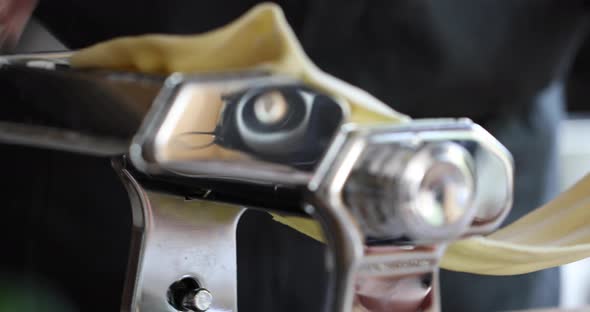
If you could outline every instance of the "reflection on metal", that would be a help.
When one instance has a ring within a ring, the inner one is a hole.
[[[18,103],[7,103],[8,107],[0,115],[0,142],[53,149],[97,156],[113,156],[127,153],[132,136],[137,130],[145,112],[160,88],[163,81],[160,77],[143,76],[139,74],[102,71],[79,71],[69,68],[68,58],[71,53],[46,53],[0,56],[0,67],[2,67],[2,79],[13,79],[14,83],[5,86],[9,92],[9,97]]]
[[[193,311],[204,312],[208,310],[211,306],[213,301],[213,296],[208,290],[204,289],[198,289],[192,294],[187,298],[185,306],[189,309]]]
[[[437,311],[439,307],[437,293],[433,290],[438,289],[438,272],[434,269],[432,272],[402,276],[398,275],[391,275],[364,277],[358,277],[355,284],[356,292],[353,311],[358,312],[364,311],[377,312],[430,312]]]
[[[189,173],[195,176],[216,179],[229,177],[255,183],[266,181],[270,187],[280,183],[307,187],[307,204],[321,222],[331,251],[330,264],[333,286],[329,288],[329,311],[347,312],[354,311],[439,311],[438,263],[448,243],[463,236],[491,231],[498,226],[509,210],[512,199],[512,160],[507,151],[487,132],[468,120],[424,120],[405,125],[393,126],[360,126],[349,124],[342,126],[315,170],[304,175],[283,175],[284,166],[251,167],[237,174],[221,168],[207,172],[204,166],[210,163],[211,157],[201,154],[187,154],[184,162]],[[251,159],[260,159],[260,150],[241,149],[240,156],[227,164],[244,164],[244,156],[250,155]],[[156,142],[159,134],[166,133],[166,118],[161,118],[161,124],[150,125]],[[178,174],[163,157],[149,164]],[[488,185],[488,171],[494,171],[494,188],[482,190],[481,185]],[[146,166],[147,172],[158,174],[158,170]],[[172,123],[170,129],[178,129],[177,120]],[[203,133],[216,132],[205,129]]]
[[[129,144],[127,141],[104,137],[90,136],[79,132],[42,126],[26,125],[16,123],[0,121],[0,142],[11,144],[16,144],[34,147],[48,148],[56,150],[60,150],[97,156],[107,156],[120,155],[126,152]]]
[[[293,79],[256,73],[246,73],[239,76],[232,75],[225,77],[188,77],[173,75],[168,79],[133,142],[130,154],[133,164],[145,173],[156,174],[168,173],[191,177],[220,178],[269,183],[305,184],[344,119],[344,108],[336,101],[301,85]],[[328,121],[322,116],[330,116]]]
[[[475,192],[472,158],[467,150],[457,143],[445,142],[418,144],[414,142],[400,142],[399,144],[373,145],[367,147],[347,180],[344,195],[346,203],[368,237],[377,238],[385,236],[395,239],[405,237],[410,238],[435,239],[440,236],[447,237],[452,234],[448,230],[460,230],[473,218],[472,199]],[[447,227],[454,224],[462,226]]]
[[[333,285],[329,289],[329,311],[438,311],[438,262],[448,243],[463,236],[488,233],[497,227],[507,214],[512,202],[512,161],[507,151],[489,133],[468,120],[418,120],[402,125],[361,126],[347,123],[346,110],[342,104],[291,79],[258,72],[193,76],[172,75],[163,83],[161,78],[133,73],[83,72],[90,84],[107,85],[112,94],[111,100],[101,97],[91,104],[122,104],[141,126],[128,150],[126,137],[114,140],[58,129],[47,130],[39,125],[0,123],[0,141],[100,155],[127,154],[134,168],[126,168],[120,160],[113,163],[129,194],[133,211],[133,237],[122,309],[126,311],[174,311],[185,309],[216,311],[236,311],[236,224],[244,209],[211,202],[220,189],[240,185],[239,191],[249,186],[272,191],[241,194],[240,203],[260,194],[270,194],[273,203],[286,202],[277,191],[282,188],[298,193],[290,199],[320,220],[330,250],[329,264],[333,275]],[[66,55],[1,57],[1,63],[22,64],[50,71],[59,69],[38,61],[46,57],[57,64],[67,64]],[[180,280],[191,284],[177,292],[170,286]],[[207,189],[201,200],[184,200],[202,190]],[[148,191],[135,179],[141,175],[143,184],[158,185]],[[65,77],[81,73],[69,69],[62,73]],[[164,189],[173,192],[188,192],[179,196],[164,193]],[[135,123],[130,123],[128,134],[136,132]],[[256,198],[250,202],[260,205],[265,200]]]
[[[195,298],[201,308],[211,305],[204,310],[217,312],[226,311],[237,311],[237,288],[236,225],[244,209],[237,207],[194,200],[187,201],[183,198],[143,189],[128,171],[122,168],[121,163],[115,163],[115,167],[118,171],[130,195],[133,210],[134,234],[122,310],[127,311],[178,311],[169,303],[168,296],[169,287],[172,283],[186,276],[194,277],[202,288],[210,294],[215,294],[215,299],[207,301],[210,297],[197,291]]]
[[[487,132],[468,120],[424,120],[401,126],[365,127],[350,125],[344,126],[330,148],[309,184],[310,199],[317,217],[321,220],[332,254],[334,292],[331,311],[390,311],[394,307],[394,311],[438,311],[437,265],[447,243],[462,236],[490,231],[497,227],[509,210],[512,200],[512,161],[508,152]],[[494,171],[495,187],[482,193],[477,186],[490,177],[479,175],[478,165],[483,163]],[[367,298],[371,290],[383,296]],[[492,196],[496,201],[482,200]]]
[[[62,52],[34,53],[19,54],[9,55],[4,55],[0,56],[0,64],[14,64],[23,62],[25,63],[31,61],[51,61],[63,64],[69,64],[68,58],[74,53],[71,51],[64,51]]]

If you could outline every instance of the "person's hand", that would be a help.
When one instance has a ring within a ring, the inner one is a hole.
[[[0,51],[5,51],[10,50],[15,47],[37,3],[37,0],[0,0]]]

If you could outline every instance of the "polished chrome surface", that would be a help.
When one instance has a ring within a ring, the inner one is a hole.
[[[187,276],[194,277],[200,287],[215,295],[207,311],[237,311],[237,286],[236,225],[244,209],[237,207],[195,200],[188,201],[184,198],[146,190],[119,164],[115,165],[129,193],[132,205],[135,235],[128,269],[129,273],[122,307],[122,311],[177,311],[168,300],[169,287],[176,281]],[[195,293],[202,308],[207,304],[203,294]]]
[[[414,179],[415,183],[412,187],[417,199],[410,209],[424,222],[425,226],[440,227],[458,222],[470,208],[474,190],[474,175],[471,163],[471,157],[463,147],[451,142],[434,144],[427,144],[414,156],[404,172],[408,180]],[[418,180],[416,176],[422,176]]]
[[[372,238],[385,237],[395,238],[406,237],[413,240],[424,239],[435,239],[440,236],[449,238],[449,229],[461,229],[461,226],[451,228],[447,225],[458,224],[466,225],[472,218],[473,213],[471,207],[475,186],[472,158],[468,151],[460,145],[452,142],[442,142],[419,144],[408,142],[368,145],[347,180],[343,195],[349,209],[361,226],[365,235]],[[412,231],[419,228],[419,232]]]
[[[61,52],[52,52],[30,53],[22,54],[4,55],[0,56],[0,64],[13,63],[20,63],[34,61],[52,61],[56,63],[65,64],[69,64],[68,58],[74,53],[71,51],[63,51]]]
[[[508,152],[489,133],[468,120],[417,120],[401,125],[364,125],[346,124],[346,109],[338,102],[287,78],[259,72],[244,73],[194,76],[172,75],[163,84],[157,83],[159,95],[126,92],[135,104],[153,103],[129,149],[130,161],[148,180],[157,177],[189,178],[182,181],[194,186],[197,177],[201,181],[226,180],[276,189],[280,185],[299,190],[306,187],[304,209],[320,221],[331,252],[328,263],[333,275],[329,311],[438,311],[438,262],[447,244],[463,236],[488,233],[497,227],[508,213],[512,200],[512,161]],[[201,201],[145,189],[119,160],[114,165],[129,193],[133,211],[133,237],[122,309],[126,311],[175,311],[185,309],[216,311],[236,311],[236,224],[244,209],[206,201],[208,190]],[[52,148],[104,156],[125,153],[127,143],[62,131],[56,133],[40,128],[2,122],[0,141]],[[59,55],[0,58],[3,63],[24,63],[28,66],[52,70],[68,62]],[[117,86],[116,79],[141,83],[147,78],[137,74],[109,76],[109,82]],[[173,284],[187,279],[195,281],[188,293],[175,294]],[[52,67],[44,58],[55,60]]]
[[[131,160],[136,167],[149,174],[169,174],[193,177],[232,179],[264,183],[282,183],[292,185],[306,184],[310,179],[312,170],[320,160],[330,141],[344,119],[344,108],[340,103],[301,85],[294,79],[254,72],[237,75],[188,77],[174,74],[166,81],[165,86],[155,101],[130,149]],[[328,122],[320,116],[331,116]]]
[[[168,301],[171,306],[180,311],[185,311],[204,312],[211,308],[213,301],[213,295],[206,288],[201,288],[198,282],[194,279],[190,277],[184,277],[184,278],[172,284],[168,291]]]
[[[72,52],[59,53],[40,53],[0,56],[0,65],[4,75],[17,75],[17,81],[10,87],[25,93],[22,97],[22,102],[9,104],[22,106],[20,112],[13,114],[3,114],[0,123],[0,142],[66,151],[97,156],[113,156],[128,153],[131,136],[138,128],[143,115],[161,84],[156,77],[145,77],[139,74],[104,71],[78,71],[69,67],[68,58]],[[108,117],[114,110],[124,122],[117,123],[116,118]],[[120,129],[131,128],[129,135],[122,135]],[[25,94],[40,91],[44,97]],[[45,107],[52,107],[51,112],[44,112]],[[134,130],[132,124],[138,124]]]
[[[428,285],[417,283],[427,276],[437,276],[438,262],[444,251],[446,244],[462,236],[490,231],[499,225],[509,210],[512,200],[512,161],[509,153],[487,132],[470,121],[463,120],[423,120],[404,125],[375,127],[351,125],[344,126],[323,159],[309,185],[311,209],[321,221],[332,255],[330,259],[334,275],[331,311],[384,311],[395,306],[402,311],[438,311],[438,287],[436,282]],[[491,177],[481,169],[494,170],[494,188],[481,193],[481,184]],[[366,299],[368,291],[381,287],[384,292],[379,299]],[[411,293],[399,292],[400,287]]]
[[[204,289],[198,289],[194,295],[193,294],[189,300],[188,298],[188,306],[194,311],[202,312],[206,311],[211,307],[213,300],[213,296],[208,290]]]
[[[364,311],[371,312],[432,312],[437,311],[438,303],[439,299],[435,290],[438,289],[438,272],[433,272],[418,274],[410,274],[403,276],[361,276],[357,278],[355,286],[356,290],[356,294],[353,311],[358,312]]]
[[[64,129],[57,129],[49,127],[30,125],[0,121],[0,142],[11,144],[16,144],[34,147],[39,147],[78,153],[97,156],[108,156],[124,154],[128,150],[129,142],[113,138],[94,136]]]
[[[258,71],[220,74],[185,75],[175,74],[168,77],[128,72],[101,70],[81,70],[68,67],[69,52],[64,53],[0,56],[0,66],[9,64],[12,71],[36,76],[35,84],[44,79],[56,79],[62,86],[53,98],[47,98],[48,106],[54,101],[64,101],[64,107],[73,106],[71,97],[81,95],[74,92],[68,97],[68,85],[77,90],[82,86],[93,92],[87,98],[81,97],[82,106],[95,108],[68,111],[64,116],[72,116],[65,122],[55,122],[48,127],[44,122],[12,125],[7,122],[1,125],[5,134],[0,139],[10,143],[45,147],[95,155],[118,155],[128,152],[135,166],[147,174],[162,174],[255,181],[262,183],[305,184],[344,119],[346,110],[341,103],[306,86],[294,79]],[[108,122],[101,121],[101,125],[77,124],[76,119],[87,121],[100,114],[101,107],[106,112],[124,116],[129,122],[115,125],[125,131],[111,131]],[[102,132],[117,133],[115,138],[99,136]],[[137,134],[131,146],[126,149],[133,134]],[[42,107],[41,100],[30,100],[37,106]],[[110,104],[108,111],[99,104]],[[94,129],[86,134],[87,128]]]

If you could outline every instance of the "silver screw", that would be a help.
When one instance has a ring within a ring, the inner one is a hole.
[[[213,298],[212,294],[208,290],[203,288],[199,288],[197,290],[189,292],[185,298],[184,303],[184,307],[192,311],[200,312],[204,312],[208,310],[212,304]]]

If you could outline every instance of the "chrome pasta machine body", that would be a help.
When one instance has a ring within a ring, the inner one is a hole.
[[[326,291],[326,311],[438,311],[438,265],[447,244],[464,237],[489,233],[498,227],[510,209],[512,198],[512,160],[508,151],[491,135],[469,119],[439,119],[417,120],[401,123],[352,123],[348,104],[290,77],[263,72],[245,72],[191,75],[175,74],[165,77],[123,72],[76,70],[67,65],[67,55],[28,55],[3,58],[2,75],[26,82],[15,87],[29,99],[18,109],[4,107],[0,123],[0,140],[5,143],[34,146],[113,158],[113,166],[127,189],[133,210],[133,236],[122,307],[122,311],[237,311],[236,224],[245,209],[260,209],[280,214],[309,218],[319,222],[329,252],[326,265],[331,274],[330,286]],[[53,86],[50,110],[42,94],[30,87],[40,81]]]

